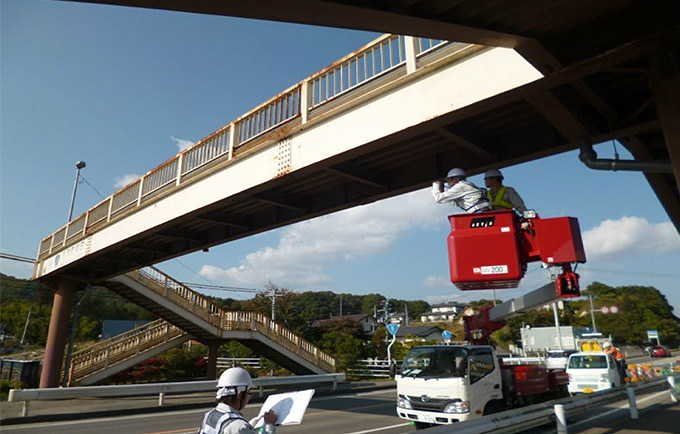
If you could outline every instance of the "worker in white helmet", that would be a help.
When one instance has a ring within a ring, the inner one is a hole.
[[[486,193],[488,199],[492,204],[493,210],[500,210],[515,209],[521,213],[527,210],[527,209],[521,197],[514,188],[503,185],[503,180],[504,178],[500,170],[494,169],[490,169],[485,172],[484,181],[485,179],[485,185],[488,189]]]
[[[216,408],[206,413],[201,424],[198,434],[252,434],[266,432],[271,434],[275,432],[276,414],[270,410],[263,415],[265,426],[257,431],[252,427],[259,419],[258,417],[248,422],[240,412],[248,403],[251,396],[250,388],[253,386],[250,374],[244,368],[234,367],[224,371],[218,380],[216,398],[218,402]]]
[[[486,211],[491,210],[491,204],[485,195],[484,190],[471,182],[466,180],[466,175],[463,169],[459,168],[453,168],[447,174],[447,178],[433,182],[432,194],[437,203],[451,203],[456,205],[460,208],[469,213]]]

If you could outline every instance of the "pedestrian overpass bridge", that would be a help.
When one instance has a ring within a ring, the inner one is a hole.
[[[540,78],[540,74],[512,50],[393,35],[384,36],[288,89],[211,134],[75,218],[40,243],[34,279],[64,278],[82,282],[96,282],[148,265],[281,226],[417,189],[443,175],[454,164],[479,170],[498,161],[493,153],[461,138],[444,117]]]

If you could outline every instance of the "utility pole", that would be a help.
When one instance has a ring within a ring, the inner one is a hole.
[[[275,321],[276,319],[276,299],[277,293],[276,288],[272,288],[271,290],[272,302],[272,308],[271,313],[272,321]]]
[[[561,333],[559,320],[558,311],[558,302],[554,300],[553,305],[553,309],[555,324],[558,340],[558,345],[560,350],[563,350],[563,346]]]
[[[589,292],[588,298],[589,296],[590,307],[590,311],[593,328],[593,332],[596,333],[597,333],[597,329],[595,321],[594,310],[592,296]]]
[[[405,301],[405,324],[408,328],[409,322],[408,305],[407,301],[406,303]]]
[[[25,338],[31,315],[32,311],[32,306],[30,306],[28,311],[26,320],[25,325],[20,343],[22,345],[24,344]]]
[[[339,316],[342,317],[343,315],[342,295],[342,293],[341,292],[339,295],[340,299],[339,300]]]
[[[73,350],[75,335],[79,319],[81,305],[85,299],[88,295],[91,288],[91,284],[88,284],[83,295],[78,301],[75,306],[71,325],[69,341],[67,350],[66,359],[64,365],[63,381],[62,386],[64,387],[68,387],[70,380],[70,368]]]

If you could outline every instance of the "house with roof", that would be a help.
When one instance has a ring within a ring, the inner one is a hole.
[[[409,327],[401,326],[397,331],[396,336],[396,340],[403,343],[410,342],[423,342],[431,340],[441,340],[442,329],[435,326],[423,326]]]
[[[369,314],[351,314],[353,315],[334,316],[328,319],[317,320],[312,323],[311,327],[319,327],[324,324],[330,321],[349,320],[354,321],[358,323],[362,326],[364,333],[369,334],[373,334],[379,325],[377,321],[373,315]]]
[[[433,305],[431,306],[431,310],[420,315],[421,322],[451,322],[466,309],[466,305],[457,302],[449,301],[449,302]]]

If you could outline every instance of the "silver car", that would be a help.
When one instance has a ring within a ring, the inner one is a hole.
[[[575,350],[550,350],[547,354],[545,362],[547,369],[558,370],[565,370],[566,368],[568,359],[570,355],[576,352]]]

